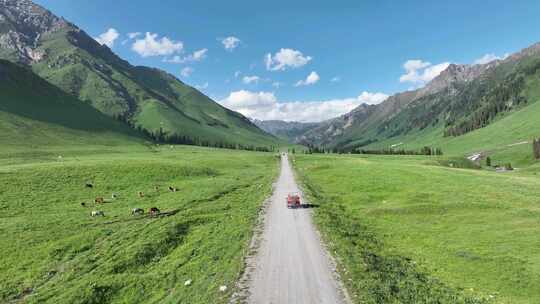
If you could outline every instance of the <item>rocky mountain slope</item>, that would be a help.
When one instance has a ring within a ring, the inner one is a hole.
[[[28,65],[39,75],[68,93],[91,105],[106,115],[120,117],[136,127],[140,127],[153,132],[162,129],[169,134],[176,134],[211,142],[222,142],[261,145],[275,142],[276,139],[258,128],[242,115],[224,108],[197,90],[183,83],[172,75],[156,69],[133,66],[117,56],[105,45],[101,45],[76,26],[28,0],[0,0],[0,58]]]
[[[346,151],[368,146],[376,147],[378,142],[384,142],[389,139],[411,135],[431,129],[436,129],[440,137],[459,136],[486,126],[502,115],[507,115],[535,101],[534,97],[527,98],[527,90],[532,90],[538,81],[537,71],[540,66],[540,44],[536,44],[503,60],[498,60],[482,65],[460,65],[452,64],[443,72],[424,87],[416,90],[395,94],[382,103],[374,106],[362,105],[351,112],[342,116],[325,122],[301,136],[301,142],[341,149]]]

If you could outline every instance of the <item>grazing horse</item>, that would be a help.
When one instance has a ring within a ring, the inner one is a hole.
[[[171,186],[168,187],[171,192],[177,192],[178,190],[178,189]]]
[[[103,211],[97,210],[99,211],[92,211],[91,214],[92,217],[102,216],[103,217],[105,216]]]
[[[103,204],[105,202],[103,197],[97,197],[94,202],[97,204]]]
[[[133,208],[131,214],[134,215],[140,215],[144,214],[144,210],[140,208]]]
[[[85,187],[89,188],[93,188],[93,185],[90,183],[86,183]]]
[[[148,209],[148,213],[152,216],[158,215],[160,214],[160,210],[156,207],[152,207]]]

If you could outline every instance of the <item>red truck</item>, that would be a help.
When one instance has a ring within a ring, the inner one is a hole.
[[[286,199],[287,203],[287,208],[297,208],[302,207],[300,197],[298,194],[294,193],[289,193]]]

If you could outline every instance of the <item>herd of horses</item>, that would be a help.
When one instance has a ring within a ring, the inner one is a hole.
[[[160,215],[161,211],[156,207],[151,207],[147,209],[147,214],[151,216],[156,216]],[[131,216],[139,216],[145,214],[145,210],[141,208],[133,208],[131,212]],[[98,217],[100,216],[105,217],[105,213],[101,210],[93,210],[91,213],[91,217]],[[107,202],[104,197],[97,197],[93,200],[95,205],[101,205]],[[170,186],[167,189],[171,192],[176,192],[180,189]],[[145,196],[144,192],[140,191],[136,194],[138,194],[139,198],[144,198]],[[94,188],[94,185],[91,183],[86,183],[85,188]],[[111,197],[113,200],[117,198],[117,194],[113,193]],[[159,186],[155,186],[154,189],[155,191],[159,192],[160,189]],[[84,201],[81,204],[82,207],[86,207],[87,205]]]

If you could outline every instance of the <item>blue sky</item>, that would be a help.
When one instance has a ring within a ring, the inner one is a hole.
[[[199,87],[205,93],[225,105],[249,116],[266,119],[275,118],[290,120],[316,121],[345,113],[362,102],[375,103],[382,101],[386,95],[421,86],[449,63],[472,63],[486,55],[488,59],[515,52],[540,40],[539,1],[289,1],[185,1],[163,0],[158,1],[114,0],[75,1],[71,0],[35,0],[40,4],[77,25],[94,37],[107,33],[102,41],[111,44],[113,51],[133,64],[157,67],[172,73],[188,84]],[[229,38],[229,42],[241,41],[233,48],[225,49],[222,39]],[[142,33],[133,39],[128,39],[128,33]],[[271,62],[264,62],[269,53]],[[403,66],[407,63],[408,71]]]

